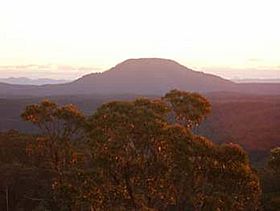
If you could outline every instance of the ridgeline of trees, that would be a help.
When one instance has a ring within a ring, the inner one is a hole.
[[[90,116],[86,116],[73,105],[59,106],[53,102],[46,100],[38,104],[27,106],[21,117],[36,126],[40,129],[41,133],[35,136],[19,133],[15,131],[0,134],[0,210],[143,210],[226,210],[231,211],[246,210],[279,210],[280,198],[279,194],[280,188],[279,176],[280,154],[279,148],[274,149],[271,153],[267,167],[259,173],[251,167],[247,154],[239,145],[231,144],[217,145],[204,137],[197,135],[192,132],[206,117],[211,112],[211,107],[207,99],[198,94],[172,90],[163,97],[155,100],[140,98],[133,101],[115,101],[104,104],[100,107]]]

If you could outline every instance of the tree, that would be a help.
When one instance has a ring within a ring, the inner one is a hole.
[[[271,150],[268,162],[268,166],[274,171],[274,173],[280,177],[280,147],[277,147]]]
[[[205,138],[192,133],[192,129],[198,125],[210,112],[210,103],[199,94],[172,90],[160,99],[149,99],[141,98],[131,101],[114,101],[102,105],[87,119],[72,106],[60,107],[49,101],[45,101],[38,105],[29,106],[23,114],[23,118],[38,126],[44,133],[43,140],[47,142],[41,148],[46,149],[51,156],[51,167],[59,174],[53,182],[55,197],[60,203],[59,210],[79,210],[83,209],[100,210],[230,210],[257,210],[260,191],[258,178],[250,166],[247,155],[239,145],[217,145]],[[80,165],[73,165],[73,155],[80,151],[86,157]],[[78,145],[71,144],[79,137]],[[81,131],[83,136],[77,136],[77,131]]]
[[[40,204],[49,204],[50,196],[49,194],[51,190],[49,185],[51,180],[50,175],[47,170],[33,165],[32,159],[26,152],[26,147],[35,141],[32,135],[23,134],[16,131],[11,131],[0,133],[0,206],[0,210],[33,210]]]
[[[203,165],[204,171],[201,172],[202,178],[202,182],[199,186],[201,195],[204,200],[200,204],[201,210],[256,210],[259,208],[260,190],[259,180],[255,172],[251,169],[248,157],[244,150],[240,146],[233,144],[225,144],[218,146],[214,146],[213,150],[206,150],[208,155],[204,156],[198,165]]]
[[[266,168],[261,172],[262,181],[263,193],[263,205],[266,211],[267,210],[275,211],[280,209],[280,147],[276,147],[270,151]]]
[[[74,156],[72,149],[75,140],[80,140],[80,133],[85,123],[85,117],[76,107],[72,105],[68,105],[60,107],[53,102],[48,100],[44,100],[39,104],[31,105],[26,107],[25,111],[21,114],[23,120],[31,122],[41,130],[42,135],[37,138],[38,143],[34,147],[30,146],[30,152],[37,152],[45,155],[43,156],[49,158],[48,162],[52,167],[55,171],[60,171],[60,169],[65,167],[72,162],[73,162]]]
[[[196,126],[210,113],[211,109],[210,103],[209,103],[207,99],[197,93],[193,93],[185,92],[177,90],[171,90],[170,92],[165,95],[162,99],[168,103],[172,110],[175,117],[175,120],[179,123],[189,128],[195,127]]]
[[[41,167],[48,169],[53,177],[51,186],[53,190],[53,199],[58,203],[59,209],[64,209],[65,204],[70,205],[65,201],[71,200],[69,195],[74,195],[69,191],[65,192],[65,187],[69,184],[68,180],[76,173],[75,169],[79,163],[79,160],[84,157],[77,147],[77,143],[77,141],[82,143],[83,131],[86,119],[84,115],[73,105],[67,105],[60,107],[53,102],[48,100],[45,100],[38,104],[27,106],[22,115],[23,120],[31,122],[41,130],[41,135],[37,137],[35,144],[30,144],[27,149],[30,156],[34,158],[34,162],[41,165]]]
[[[90,118],[88,127],[89,139],[95,171],[100,179],[98,187],[102,196],[99,206],[105,209],[133,210],[137,209],[176,210],[215,210],[220,209],[233,210],[256,209],[259,197],[259,182],[249,165],[246,153],[238,146],[225,145],[220,147],[202,137],[192,134],[191,129],[201,122],[210,111],[210,104],[206,99],[197,94],[173,90],[160,100],[138,99],[130,102],[116,101],[102,105]]]
[[[103,196],[104,200],[102,206],[107,209],[118,207],[121,209],[137,209],[150,206],[151,200],[151,194],[160,201],[167,200],[163,193],[162,195],[157,191],[152,189],[148,184],[160,183],[160,173],[164,168],[164,164],[157,157],[158,152],[164,143],[158,139],[157,134],[160,134],[165,125],[165,119],[168,109],[164,103],[158,100],[153,101],[146,99],[139,99],[132,102],[114,102],[106,104],[100,107],[95,114],[91,117],[88,131],[91,139],[90,141],[92,152],[93,162],[98,171],[97,171],[102,182]],[[159,184],[159,187],[166,184]]]

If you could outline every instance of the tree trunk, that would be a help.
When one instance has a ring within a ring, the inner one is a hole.
[[[7,185],[5,190],[6,200],[6,211],[9,211],[9,189]]]

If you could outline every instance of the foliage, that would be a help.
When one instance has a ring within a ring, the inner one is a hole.
[[[270,156],[268,161],[268,165],[274,172],[274,173],[280,177],[280,147],[279,147],[272,149],[270,153]]]
[[[263,192],[263,205],[266,211],[267,210],[276,211],[280,209],[280,169],[279,171],[280,165],[280,148],[276,147],[271,150],[268,158],[267,165],[265,169],[261,171],[262,186]]]
[[[50,182],[46,182],[51,193],[45,205],[37,204],[39,210],[43,207],[54,210],[230,210],[258,210],[260,193],[259,179],[250,166],[247,155],[241,147],[233,144],[217,145],[204,137],[193,134],[192,130],[208,115],[211,109],[207,99],[198,94],[172,90],[160,99],[149,99],[141,98],[131,101],[115,101],[104,104],[87,119],[78,109],[71,105],[61,107],[50,101],[44,101],[39,104],[28,106],[22,114],[23,119],[32,123],[43,132],[30,143],[26,144],[29,165],[37,169],[47,169]],[[7,182],[2,184],[12,184]]]
[[[42,166],[39,167],[47,167],[53,176],[52,181],[53,196],[52,198],[60,209],[64,208],[64,203],[68,208],[70,203],[69,200],[61,203],[61,198],[66,199],[73,194],[69,191],[65,193],[63,186],[72,175],[72,170],[79,162],[81,157],[79,152],[75,145],[77,140],[81,142],[83,134],[83,127],[85,124],[85,117],[74,105],[68,105],[60,107],[53,102],[45,100],[38,104],[27,106],[25,110],[22,114],[23,119],[32,123],[38,127],[43,134],[37,138],[35,143],[28,145],[27,151],[32,158],[34,158],[34,162]]]
[[[113,102],[105,104],[98,109],[89,120],[88,131],[92,155],[92,162],[100,180],[101,194],[103,199],[98,206],[109,210],[114,208],[127,210],[142,209],[169,210],[167,209],[180,210],[186,209],[193,210],[216,210],[221,209],[232,210],[257,209],[260,190],[258,178],[249,166],[247,155],[240,147],[233,145],[218,146],[202,137],[193,135],[190,129],[204,119],[211,109],[207,100],[198,94],[182,92],[173,90],[160,100],[140,99],[128,102]],[[170,121],[173,116],[176,121]]]
[[[198,125],[206,116],[206,115],[210,113],[211,108],[210,104],[207,99],[196,93],[192,93],[175,90],[171,90],[170,92],[165,95],[162,99],[167,101],[170,105],[172,110],[175,114],[175,117],[176,121],[183,125],[187,127],[193,127]]]
[[[35,137],[17,132],[12,130],[5,133],[0,133],[0,144],[1,148],[0,155],[0,210],[33,210],[40,204],[44,204],[47,209],[49,202],[51,189],[49,188],[51,183],[51,174],[47,169],[39,168],[33,164],[32,158],[26,152],[27,146],[35,142]]]

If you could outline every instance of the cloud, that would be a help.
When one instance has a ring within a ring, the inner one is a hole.
[[[279,79],[280,77],[280,67],[276,67],[258,66],[260,67],[252,68],[234,68],[226,67],[208,68],[204,68],[205,72],[207,72],[221,76],[228,79],[238,78],[243,79],[241,78],[246,78],[273,79]]]
[[[249,57],[248,62],[262,62],[263,60],[264,59],[256,58],[250,58]]]
[[[0,72],[1,78],[8,77],[19,77],[40,78],[66,79],[68,80],[71,79],[75,79],[89,73],[96,72],[100,72],[101,70],[100,68],[88,67],[78,67],[63,65],[54,65],[50,64],[46,65],[41,65],[27,64],[29,65],[5,66],[0,66]]]

